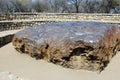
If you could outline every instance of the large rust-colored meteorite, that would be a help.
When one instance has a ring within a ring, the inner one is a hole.
[[[41,25],[42,26],[32,27],[28,28],[17,33],[15,35],[13,39],[13,44],[17,50],[21,52],[22,53],[26,53],[33,57],[34,57],[37,59],[44,59],[50,62],[61,65],[67,67],[75,69],[85,69],[95,71],[100,71],[104,69],[104,68],[120,48],[120,28],[116,25],[103,23],[95,22],[57,22],[53,23],[49,23]]]

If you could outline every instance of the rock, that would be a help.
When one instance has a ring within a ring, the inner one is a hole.
[[[111,59],[116,53],[120,48],[120,27],[117,25],[110,24],[97,22],[76,22],[73,21],[69,22],[57,22],[44,24],[40,26],[35,27],[31,27],[16,33],[13,39],[13,44],[17,50],[21,52],[22,53],[26,53],[33,57],[36,57],[36,59],[44,59],[50,62],[54,62],[53,63],[62,65],[66,67],[77,69],[85,69],[95,71],[99,71],[103,70],[106,65],[107,67],[107,65]]]

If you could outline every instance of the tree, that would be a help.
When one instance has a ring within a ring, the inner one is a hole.
[[[3,13],[7,13],[20,12],[28,12],[29,11],[30,12],[32,7],[29,5],[31,5],[29,0],[22,1],[20,0],[0,0],[0,11]]]
[[[80,3],[84,0],[69,0],[69,3],[73,5],[75,7],[76,11],[76,13],[80,13],[79,12]]]
[[[45,0],[36,0],[36,1],[32,3],[32,8],[37,12],[49,12],[50,10],[50,6],[48,2],[48,0],[43,1]]]
[[[51,12],[61,13],[62,12],[66,11],[67,7],[67,3],[66,5],[67,1],[68,0],[49,0],[49,3],[51,7]]]
[[[22,1],[20,0],[12,0],[11,2],[14,7],[15,8],[13,8],[15,12],[30,12],[32,8],[31,6],[30,8],[31,4],[29,0]]]
[[[65,13],[63,12],[70,13],[81,13],[79,12],[84,13],[109,13],[111,10],[111,8],[113,12],[120,12],[119,10],[120,8],[120,0],[33,0],[35,1],[31,0],[0,0],[0,12],[5,13],[20,12],[34,12],[32,11],[39,12],[45,12],[60,13]]]

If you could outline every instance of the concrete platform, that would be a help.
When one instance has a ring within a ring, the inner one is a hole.
[[[18,29],[20,30],[12,30],[4,31],[0,32],[0,37],[3,37],[9,35],[14,34],[19,31],[23,29]]]

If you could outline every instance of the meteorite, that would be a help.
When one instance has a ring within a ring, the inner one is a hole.
[[[43,59],[49,62],[53,62],[53,63],[61,65],[68,68],[77,69],[85,69],[93,71],[102,71],[107,65],[112,58],[117,52],[120,48],[120,26],[119,28],[117,24],[112,24],[97,22],[80,22],[73,21],[69,22],[57,22],[49,23],[34,27],[31,27],[23,30],[15,34],[13,40],[13,44],[15,47],[15,49],[22,53],[25,53],[30,55],[31,56],[36,58],[37,59]]]

